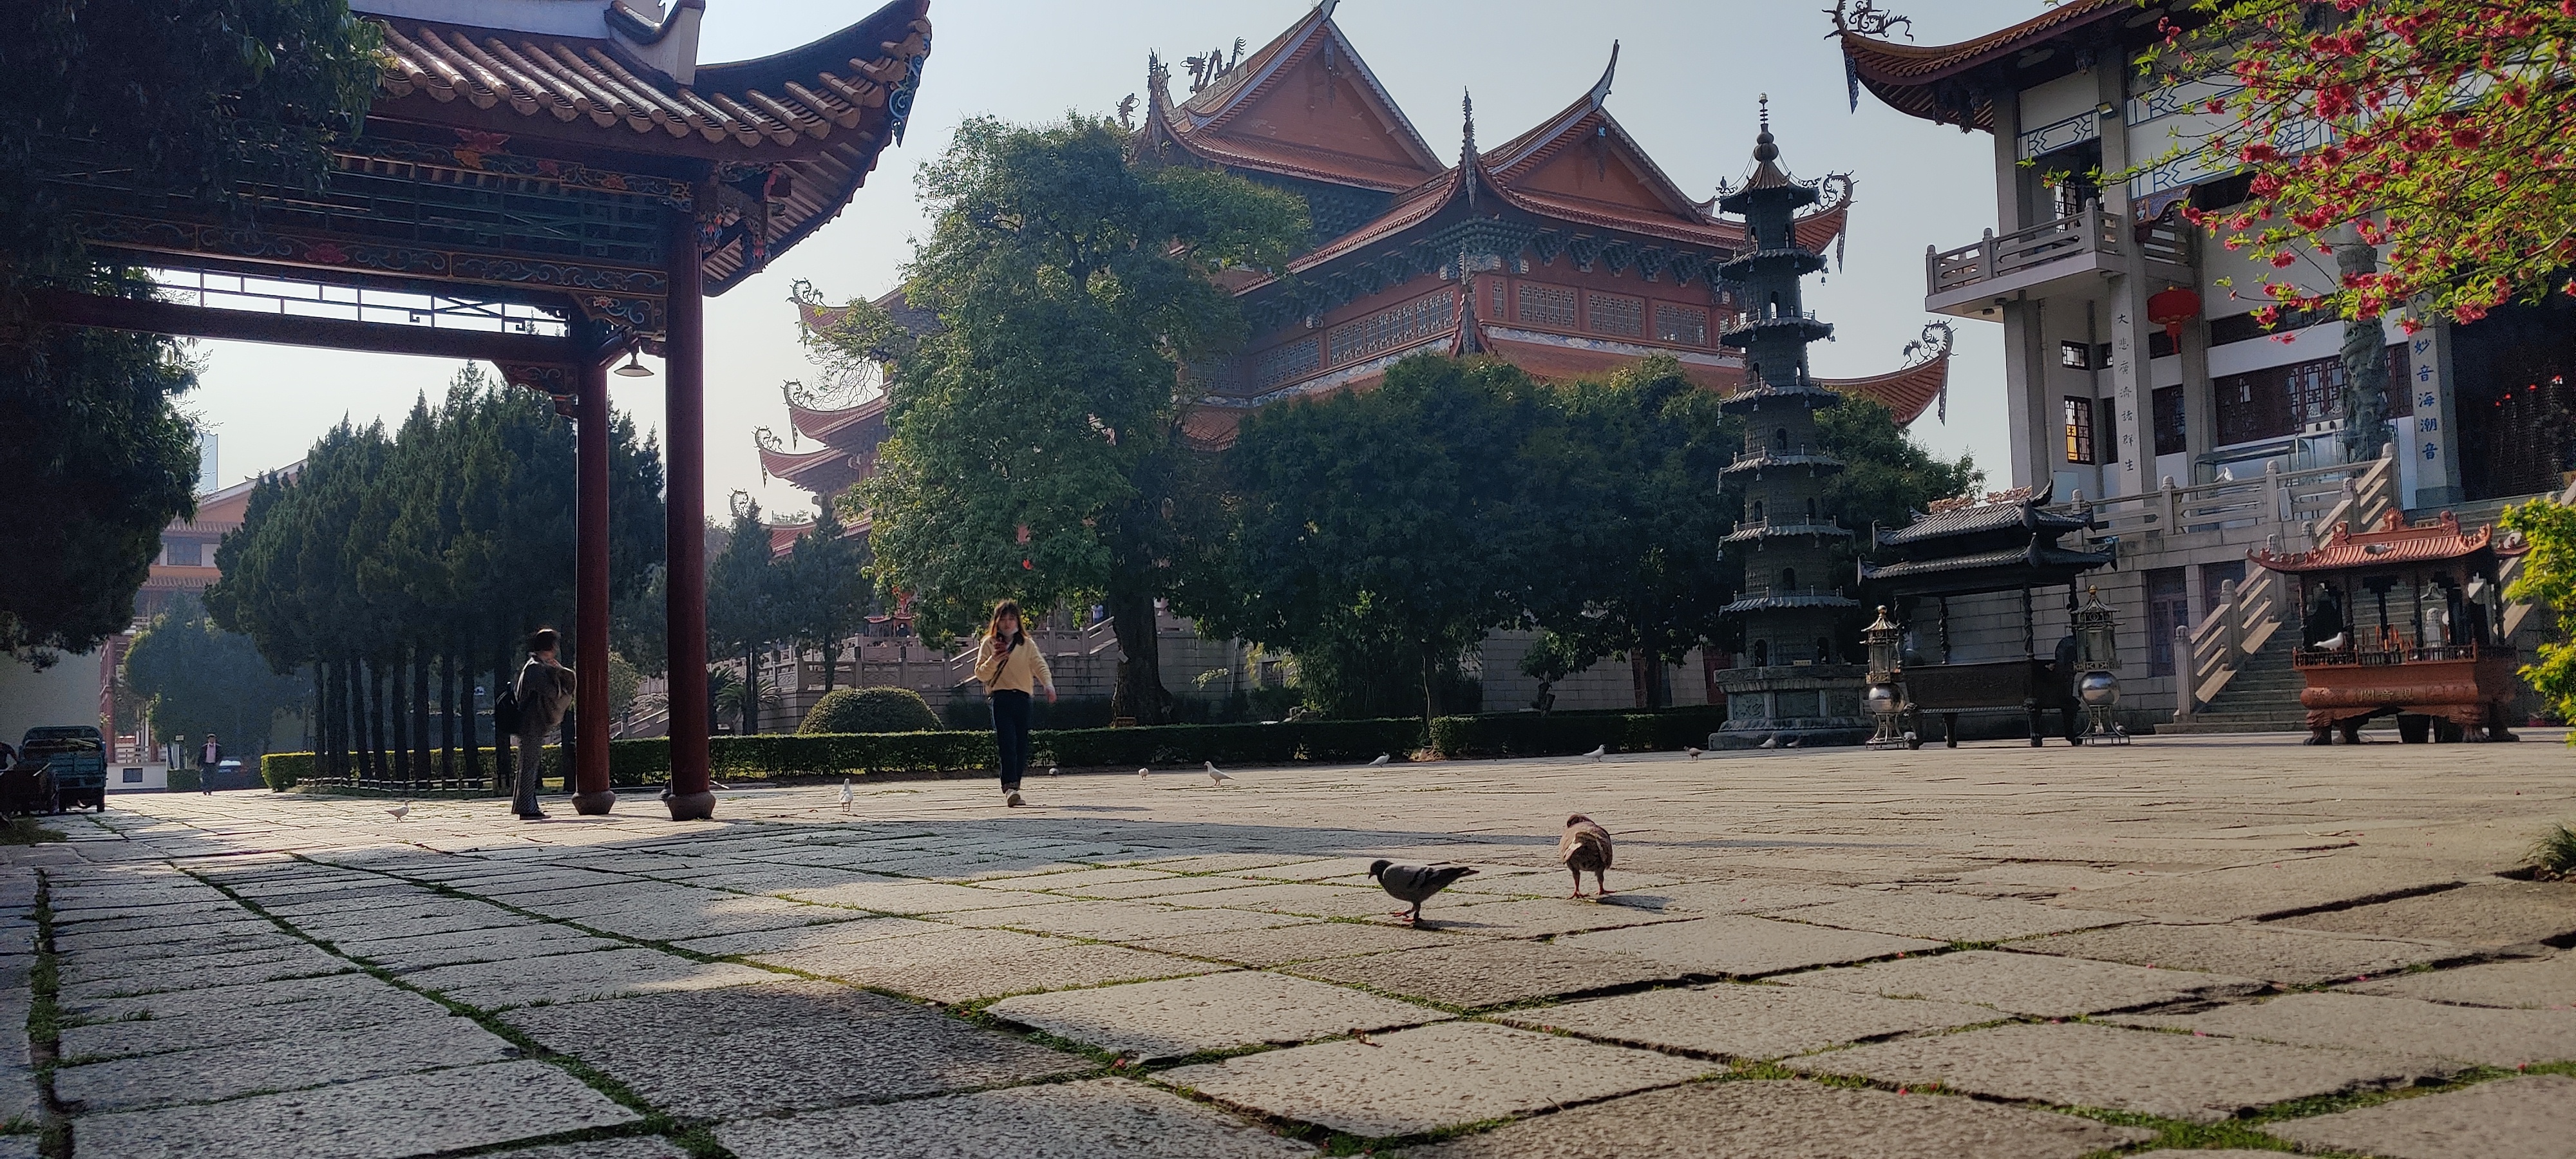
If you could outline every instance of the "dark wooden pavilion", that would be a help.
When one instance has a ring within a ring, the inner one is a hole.
[[[839,213],[903,131],[931,42],[926,0],[893,0],[860,22],[793,50],[745,62],[699,65],[695,54],[706,1],[570,0],[353,0],[351,7],[383,27],[385,49],[376,98],[359,131],[338,143],[325,192],[246,187],[247,212],[221,213],[185,199],[141,195],[128,174],[90,164],[67,144],[56,174],[94,252],[151,269],[182,301],[48,294],[36,303],[49,321],[179,335],[493,361],[513,384],[545,391],[577,423],[577,809],[609,811],[608,716],[608,364],[639,349],[665,359],[672,817],[711,817],[704,627],[703,297],[733,288]]]

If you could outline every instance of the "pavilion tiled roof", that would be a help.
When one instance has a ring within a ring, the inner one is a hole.
[[[845,450],[856,451],[871,448],[886,436],[885,418],[889,399],[881,392],[853,406],[834,409],[823,409],[805,406],[790,399],[788,406],[790,423],[800,435]]]
[[[801,48],[757,60],[680,68],[680,76],[645,63],[617,31],[636,18],[620,3],[594,35],[471,26],[420,17],[425,5],[378,0],[358,6],[383,27],[385,47],[374,116],[454,127],[465,144],[459,157],[468,152],[505,153],[513,135],[537,136],[612,149],[682,152],[726,163],[775,166],[758,195],[770,205],[767,236],[710,253],[706,273],[711,293],[725,289],[838,213],[877,162],[881,149],[902,135],[915,79],[930,48],[929,0],[895,0],[859,22]]]
[[[1194,406],[1183,408],[1180,424],[1180,434],[1185,444],[1202,451],[1221,451],[1232,447],[1238,438],[1240,424],[1249,412],[1247,408],[1234,407]]]
[[[1440,170],[1440,162],[1331,19],[1336,0],[1326,0],[1278,36],[1210,81],[1207,87],[1176,103],[1170,99],[1160,70],[1149,79],[1148,137],[1175,143],[1185,151],[1215,163],[1306,179],[1392,192],[1412,187]],[[1309,64],[1321,65],[1331,78],[1348,78],[1381,125],[1383,141],[1405,156],[1400,162],[1257,133],[1234,123]]]
[[[2484,525],[2471,532],[2462,532],[2455,512],[2445,511],[2436,520],[2416,526],[2405,525],[2403,512],[2392,508],[2378,529],[2355,533],[2347,526],[2337,526],[2325,543],[2305,552],[2276,555],[2264,549],[2248,553],[2249,560],[2273,572],[2302,573],[2380,568],[2394,565],[2448,562],[2491,552],[2497,556],[2521,555],[2529,548],[2518,540],[2498,544],[2492,525]]]
[[[818,495],[836,494],[868,476],[873,468],[873,450],[857,455],[846,449],[827,447],[809,452],[795,453],[764,446],[758,449],[763,475],[786,480]]]
[[[1879,375],[1836,379],[1820,378],[1813,381],[1839,392],[1869,398],[1887,407],[1900,425],[1909,424],[1922,416],[1945,389],[1949,374],[1950,356],[1945,350],[1941,355],[1922,363]]]
[[[1846,27],[1839,30],[1841,48],[1857,80],[1890,106],[1920,118],[1992,131],[1991,107],[1971,94],[1941,92],[1943,84],[2042,46],[2056,37],[2115,21],[2130,27],[2137,17],[2159,15],[2143,9],[2138,0],[2064,0],[2031,19],[1970,40],[1942,46],[1922,46],[1875,39]]]

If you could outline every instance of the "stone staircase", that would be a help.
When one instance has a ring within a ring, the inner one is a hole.
[[[2275,632],[2263,647],[2248,654],[2221,691],[2188,720],[2157,724],[2157,734],[2306,732],[2304,710],[2297,699],[2304,680],[2291,666],[2290,653],[2295,641],[2294,632]]]

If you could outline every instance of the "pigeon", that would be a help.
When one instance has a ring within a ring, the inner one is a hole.
[[[1784,743],[1782,747],[1787,748],[1795,748],[1800,747],[1801,742],[1799,738],[1793,737]]]
[[[1568,867],[1574,878],[1573,898],[1581,899],[1580,881],[1582,874],[1588,871],[1595,875],[1598,896],[1608,894],[1603,875],[1612,864],[1613,844],[1608,832],[1585,815],[1575,814],[1568,817],[1558,845],[1558,859]]]
[[[1148,778],[1150,771],[1148,767],[1140,767],[1137,774],[1141,780]]]
[[[1422,903],[1461,878],[1478,872],[1469,866],[1432,866],[1398,865],[1380,858],[1370,866],[1369,873],[1391,897],[1410,904],[1410,910],[1395,913],[1409,925],[1419,923]]]
[[[395,807],[385,810],[393,818],[398,821],[405,820],[412,810],[410,802],[404,802]]]
[[[1211,782],[1212,787],[1221,787],[1224,783],[1234,779],[1229,775],[1216,768],[1212,762],[1203,761],[1203,767]]]
[[[1700,759],[1704,754],[1704,750],[1697,747],[1686,746],[1684,750],[1688,759],[1693,760]]]
[[[2315,649],[2323,651],[2339,651],[2345,648],[2349,641],[2349,632],[2342,632],[2317,644]]]
[[[1604,743],[1581,755],[1586,759],[1599,763],[1605,759],[1607,750],[1606,743]]]
[[[1368,762],[1366,767],[1377,767],[1387,765],[1391,758],[1390,754],[1381,754],[1373,760]]]
[[[1048,776],[1053,777],[1059,775],[1059,770],[1057,766],[1051,765],[1047,771]]]
[[[1778,747],[1779,743],[1779,739],[1777,735],[1772,735],[1765,738],[1757,747],[1764,749],[1769,749]]]
[[[855,798],[852,781],[846,777],[839,791],[839,803],[846,813],[853,810]]]

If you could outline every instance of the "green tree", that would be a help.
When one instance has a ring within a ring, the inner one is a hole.
[[[198,206],[232,210],[241,183],[317,191],[328,168],[326,142],[354,123],[373,97],[377,32],[337,0],[26,0],[0,9],[0,174],[0,460],[12,464],[9,501],[0,505],[0,541],[12,545],[11,582],[0,585],[0,650],[46,659],[57,650],[84,651],[131,623],[133,599],[169,520],[194,513],[195,432],[174,401],[195,382],[177,343],[164,337],[35,326],[27,292],[50,287],[123,295],[149,292],[125,271],[96,262],[78,241],[62,175],[106,172],[139,197],[178,197]]]
[[[1740,425],[1725,419],[1715,394],[1690,382],[1673,359],[1658,357],[1622,369],[1605,382],[1581,382],[1551,391],[1550,415],[1519,452],[1526,478],[1538,482],[1525,503],[1540,559],[1581,561],[1579,566],[1529,567],[1528,611],[1558,655],[1545,658],[1555,680],[1612,655],[1646,661],[1659,678],[1647,687],[1648,708],[1670,704],[1661,673],[1722,631],[1719,613],[1733,591],[1722,549],[1742,502],[1723,485],[1721,470],[1741,440]]]
[[[713,554],[708,563],[708,629],[711,655],[740,655],[744,664],[743,681],[735,685],[730,702],[719,696],[718,708],[730,708],[738,715],[744,735],[759,732],[758,707],[776,704],[776,692],[759,678],[759,654],[788,634],[784,612],[784,570],[771,549],[770,531],[756,502],[737,492],[734,513],[722,550]]]
[[[1248,418],[1226,462],[1236,523],[1229,559],[1231,601],[1199,609],[1210,628],[1298,654],[1304,680],[1326,682],[1389,645],[1399,646],[1427,716],[1441,713],[1442,670],[1488,631],[1519,619],[1532,566],[1556,566],[1540,559],[1526,509],[1521,450],[1542,418],[1538,390],[1508,364],[1421,356],[1396,363],[1375,390],[1273,405]]]
[[[274,719],[302,708],[311,688],[301,671],[280,675],[265,661],[252,639],[217,628],[193,594],[176,597],[135,639],[124,660],[121,677],[143,699],[156,729],[166,735],[218,735],[232,754],[248,762],[268,750]]]
[[[1164,458],[1174,439],[1179,368],[1240,341],[1245,327],[1233,299],[1212,276],[1223,268],[1279,266],[1307,230],[1298,198],[1217,171],[1148,165],[1128,157],[1126,134],[1112,121],[1077,116],[1040,129],[969,119],[944,158],[923,168],[918,188],[937,221],[908,271],[908,300],[937,314],[942,330],[895,354],[890,386],[890,437],[880,449],[877,473],[852,502],[867,512],[882,582],[910,596],[928,634],[964,633],[997,598],[1016,598],[1034,611],[1103,598],[1124,654],[1117,710],[1149,724],[1167,719],[1171,700],[1160,679],[1154,600],[1179,584],[1168,551],[1182,507],[1199,498],[1155,486],[1178,476]]]
[[[1936,456],[1911,437],[1885,406],[1865,397],[1849,396],[1839,405],[1817,412],[1818,439],[1823,449],[1848,465],[1825,486],[1821,505],[1824,511],[1857,534],[1836,553],[1834,574],[1851,575],[1859,553],[1868,549],[1870,527],[1899,528],[1933,501],[1976,493],[1985,478],[1968,454],[1946,460]]]
[[[783,620],[799,649],[819,651],[824,665],[824,688],[827,696],[836,688],[837,660],[843,643],[858,630],[872,606],[873,582],[867,571],[867,550],[862,539],[847,537],[835,503],[826,502],[816,522],[797,537],[782,570]]]
[[[2538,645],[2536,661],[2518,671],[2560,720],[2576,720],[2576,508],[2544,498],[2509,507],[2502,518],[2505,527],[2523,538],[2529,549],[2516,576],[2503,593],[2508,600],[2535,604],[2551,613],[2553,638]],[[2570,734],[2570,744],[2576,744],[2576,734]]]

